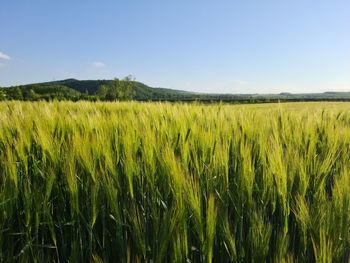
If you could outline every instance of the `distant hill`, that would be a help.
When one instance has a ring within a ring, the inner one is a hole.
[[[126,98],[140,101],[201,101],[206,102],[217,101],[247,103],[284,101],[313,101],[332,100],[336,101],[346,100],[350,100],[350,92],[334,92],[316,93],[294,94],[285,92],[277,94],[220,94],[198,93],[171,89],[150,87],[140,82],[134,81],[121,81],[116,84],[116,80],[85,80],[68,79],[64,80],[15,86],[0,88],[0,100],[8,99],[31,100],[50,100],[54,99],[63,100],[108,100],[108,96],[102,95],[101,91],[104,87],[107,93],[111,91],[118,92],[119,86],[126,83],[129,85],[128,92],[131,94]]]

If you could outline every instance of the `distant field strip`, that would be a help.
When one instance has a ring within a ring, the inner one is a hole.
[[[48,102],[0,102],[0,262],[350,262],[350,103],[298,103],[246,105],[158,103]]]

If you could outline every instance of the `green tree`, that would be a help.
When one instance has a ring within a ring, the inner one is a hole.
[[[32,100],[30,101],[37,100],[39,97],[40,96],[36,93],[35,92],[33,89],[28,89],[24,91],[23,94],[23,99],[26,100]]]
[[[7,99],[6,98],[6,94],[1,88],[0,91],[0,101],[3,100]]]
[[[107,92],[105,98],[106,100],[113,101],[117,100],[118,96],[118,91],[119,81],[117,78],[109,83],[107,87],[108,87]]]
[[[103,100],[106,99],[106,95],[107,95],[109,89],[107,85],[103,85],[99,86],[99,87],[96,93],[96,94],[99,98]]]
[[[23,95],[22,91],[19,87],[15,87],[10,89],[7,91],[8,98],[10,99],[19,100],[23,100]]]
[[[134,81],[132,77],[131,76],[127,76],[121,80],[117,79],[117,78],[109,82],[109,83],[106,87],[102,86],[99,90],[99,93],[102,99],[103,98],[110,101],[118,100],[123,101],[132,99],[134,94]],[[103,97],[104,93],[105,91],[105,96]]]
[[[89,94],[87,90],[86,90],[82,93],[81,94],[79,98],[80,99],[84,100],[88,100],[89,96]]]
[[[135,79],[130,75],[126,77],[119,81],[118,98],[120,100],[130,100],[133,98],[134,94],[134,85]]]

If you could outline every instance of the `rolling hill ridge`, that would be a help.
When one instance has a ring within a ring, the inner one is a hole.
[[[71,100],[75,101],[80,100],[125,100],[148,101],[200,101],[207,102],[216,101],[248,103],[261,102],[288,101],[321,101],[325,100],[336,101],[350,101],[350,92],[334,92],[314,93],[294,94],[290,93],[268,94],[224,94],[202,93],[190,92],[186,91],[151,87],[138,81],[126,80],[88,80],[66,79],[64,80],[23,85],[0,88],[0,100],[10,99],[21,100]],[[124,90],[123,96],[120,95],[120,90]],[[114,92],[117,93],[112,96],[107,95]]]

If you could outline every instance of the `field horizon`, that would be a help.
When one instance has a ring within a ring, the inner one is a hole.
[[[0,88],[0,100],[13,100],[36,101],[44,100],[48,101],[53,100],[70,100],[74,101],[83,100],[95,101],[99,100],[104,101],[123,101],[127,100],[144,101],[178,101],[191,102],[195,101],[216,103],[221,101],[231,103],[261,103],[268,102],[268,103],[300,101],[350,101],[350,91],[336,91],[293,93],[288,92],[272,93],[215,93],[197,92],[156,87],[152,87],[135,80],[132,76],[128,76],[121,79],[84,80],[68,79],[48,82],[36,83],[5,87]]]

